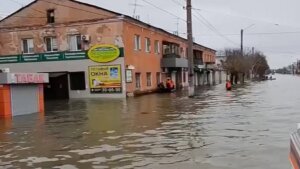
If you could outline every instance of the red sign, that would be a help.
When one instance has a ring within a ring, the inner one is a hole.
[[[14,73],[15,78],[15,82],[18,83],[46,83],[46,81],[43,74],[25,73],[27,74],[22,73],[18,74],[17,72],[15,75]]]

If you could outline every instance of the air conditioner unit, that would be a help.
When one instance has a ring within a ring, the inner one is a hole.
[[[90,36],[88,35],[82,35],[81,38],[82,41],[89,42],[90,40]]]
[[[0,72],[5,73],[9,73],[10,71],[10,69],[8,68],[0,68]]]

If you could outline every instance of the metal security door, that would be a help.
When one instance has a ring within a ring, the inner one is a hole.
[[[20,115],[29,114],[38,112],[38,86],[36,85],[12,85],[11,88],[12,110],[12,114],[13,116]]]

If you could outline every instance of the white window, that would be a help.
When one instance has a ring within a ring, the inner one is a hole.
[[[135,48],[133,49],[137,50],[141,50],[141,44],[140,35],[134,35]]]
[[[33,39],[23,39],[22,42],[22,50],[24,54],[34,53],[34,48]]]
[[[71,35],[68,37],[69,49],[71,51],[78,51],[82,49],[82,45],[81,36],[79,35]]]
[[[156,54],[160,54],[160,44],[158,40],[156,40],[155,43],[155,52]]]
[[[45,40],[46,47],[46,51],[49,52],[58,51],[57,41],[56,37],[46,37]]]
[[[147,86],[150,87],[152,86],[152,77],[151,72],[149,72],[145,75],[147,75]]]
[[[145,52],[148,52],[148,54],[151,50],[151,42],[150,38],[145,38]]]

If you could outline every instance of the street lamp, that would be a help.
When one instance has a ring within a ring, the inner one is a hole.
[[[248,29],[256,24],[252,24],[243,29],[241,29],[241,52],[243,56],[243,38],[244,30]]]

